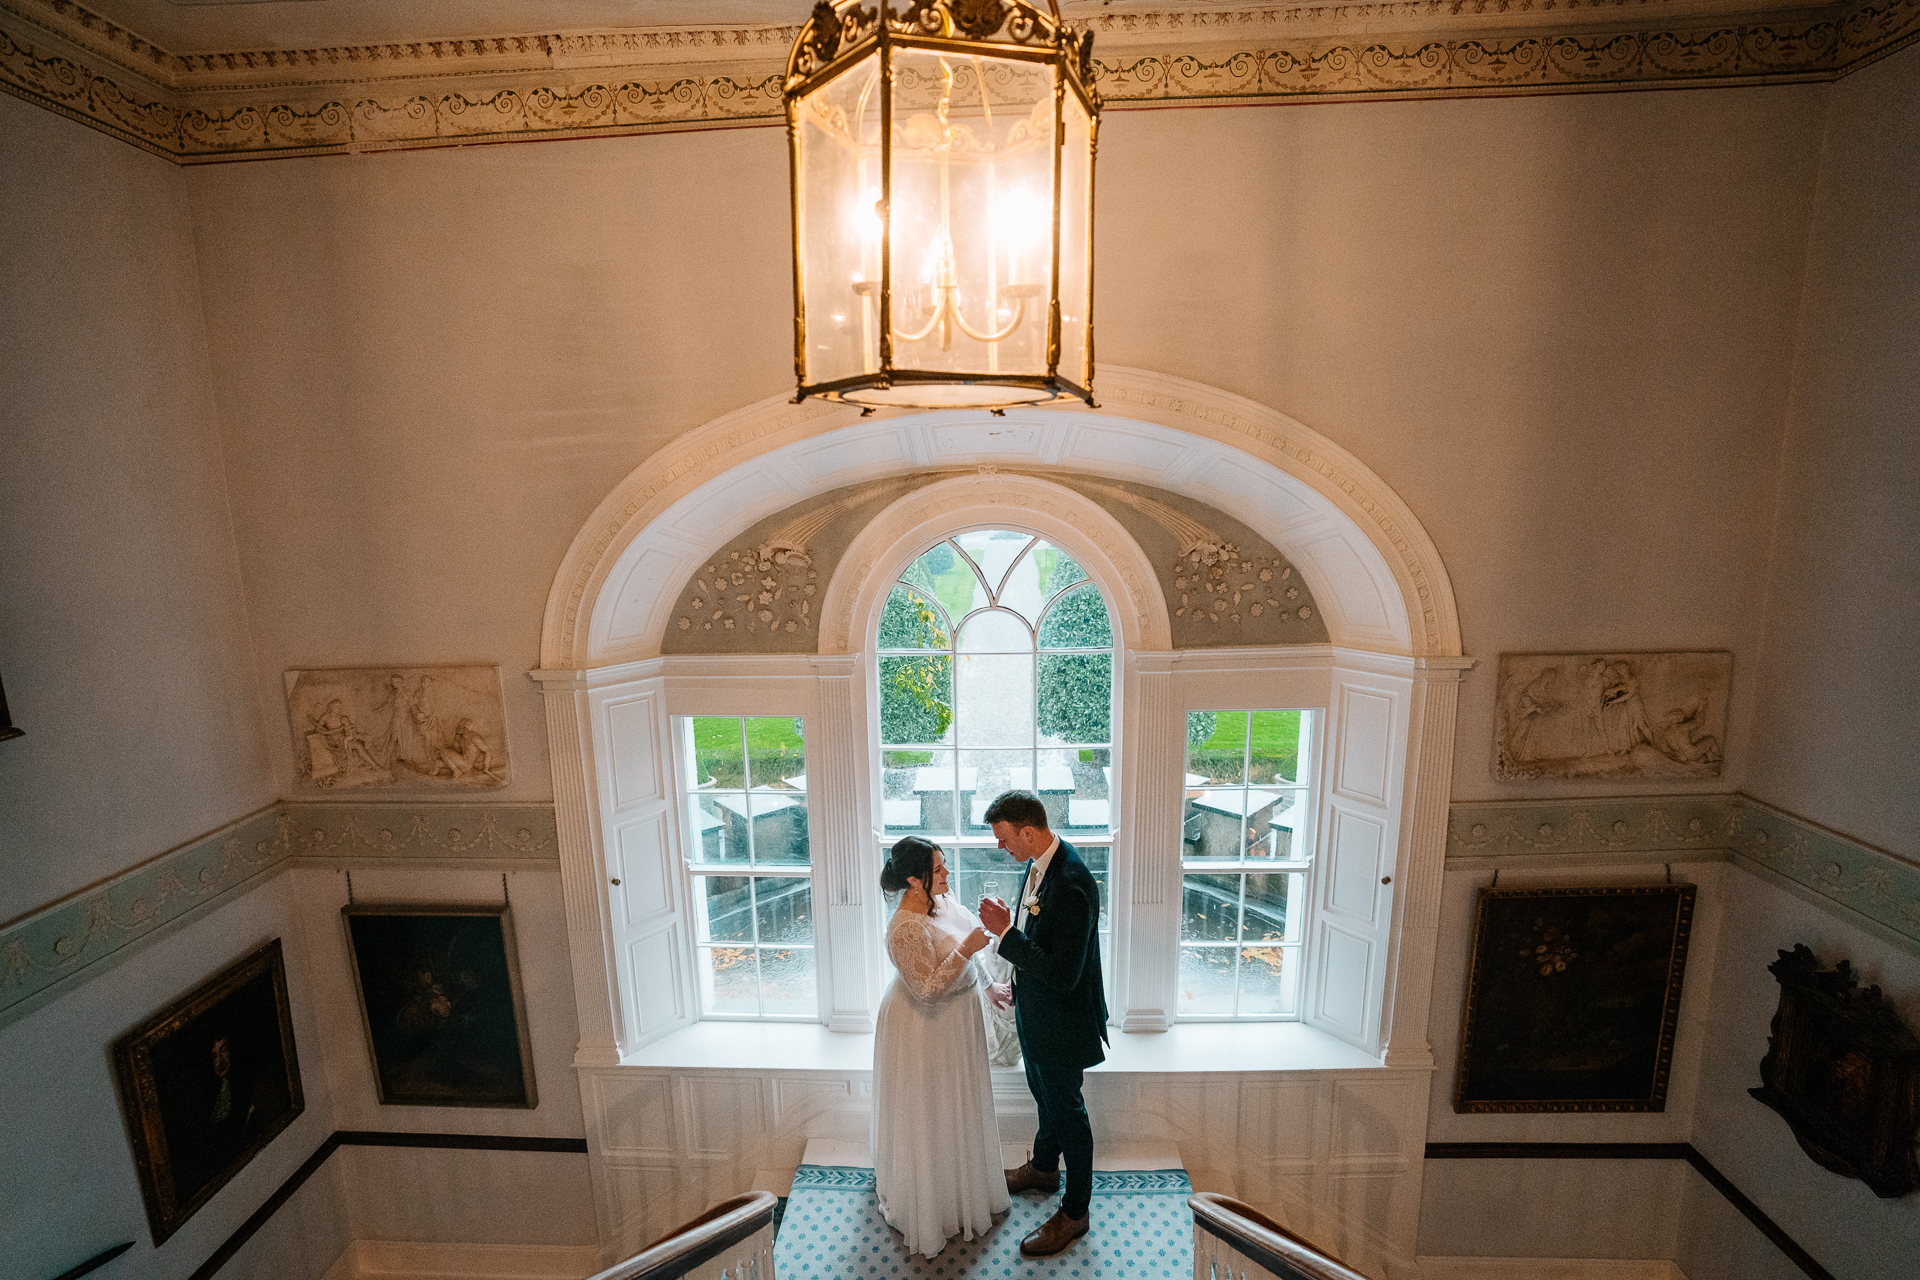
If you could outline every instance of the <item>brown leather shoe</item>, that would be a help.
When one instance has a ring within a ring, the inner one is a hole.
[[[1058,1171],[1044,1172],[1036,1170],[1029,1161],[1016,1168],[1005,1172],[1007,1186],[1010,1194],[1019,1194],[1031,1191],[1051,1194],[1058,1190],[1060,1176]]]
[[[1066,1250],[1074,1241],[1088,1232],[1090,1225],[1090,1216],[1073,1219],[1061,1209],[1039,1228],[1030,1234],[1021,1242],[1020,1252],[1023,1257],[1034,1258],[1054,1256]]]

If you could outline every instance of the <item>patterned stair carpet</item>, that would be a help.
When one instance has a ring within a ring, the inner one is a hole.
[[[988,1234],[969,1241],[957,1236],[933,1259],[907,1253],[902,1237],[888,1226],[878,1212],[872,1168],[803,1164],[796,1174],[774,1248],[777,1280],[1152,1280],[1190,1280],[1192,1273],[1192,1214],[1185,1203],[1193,1188],[1184,1169],[1112,1172],[1095,1170],[1090,1232],[1060,1256],[1029,1261],[1019,1255],[1018,1242],[1058,1210],[1059,1196],[1015,1195],[1011,1209]]]

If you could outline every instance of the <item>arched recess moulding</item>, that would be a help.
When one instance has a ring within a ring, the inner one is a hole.
[[[863,419],[845,406],[765,400],[691,431],[649,459],[601,503],[568,550],[548,599],[539,672],[548,718],[584,1067],[605,1065],[698,1017],[674,797],[671,716],[690,713],[806,715],[818,910],[830,918],[820,956],[822,1018],[834,1029],[865,1030],[879,993],[870,873],[873,793],[866,771],[867,639],[881,584],[908,541],[1025,510],[1018,525],[1098,551],[1124,644],[1129,825],[1115,841],[1114,907],[1142,932],[1177,927],[1179,877],[1177,851],[1183,712],[1211,706],[1322,706],[1327,708],[1319,836],[1323,859],[1300,1016],[1400,1067],[1430,1064],[1426,1033],[1458,676],[1464,665],[1451,587],[1435,549],[1406,505],[1355,457],[1282,413],[1211,388],[1140,370],[1102,367],[1103,409],[899,413]],[[1172,650],[1161,588],[1136,544],[1094,504],[1040,478],[1052,471],[1149,484],[1214,505],[1283,550],[1311,587],[1332,644],[1265,650]],[[761,520],[815,495],[868,481],[931,471],[967,473],[923,486],[873,519],[826,584],[815,653],[757,658],[751,674],[720,656],[660,656],[679,590],[714,551]],[[1166,1028],[1176,979],[1172,947],[1116,964],[1116,1013],[1129,1031]]]

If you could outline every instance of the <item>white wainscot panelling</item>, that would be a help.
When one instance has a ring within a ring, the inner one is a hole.
[[[674,1156],[673,1081],[669,1075],[628,1073],[617,1075],[601,1075],[591,1080],[592,1094],[598,1110],[597,1125],[599,1149],[608,1154],[644,1158],[670,1159]]]
[[[1390,760],[1393,698],[1388,694],[1346,686],[1342,688],[1341,746],[1334,786],[1336,793],[1374,805],[1386,805]]]
[[[1314,1004],[1315,1020],[1318,1025],[1339,1032],[1355,1043],[1367,1041],[1372,1025],[1372,1014],[1367,1001],[1375,946],[1370,938],[1352,933],[1330,920],[1322,919],[1319,940],[1319,980]]]
[[[777,1130],[801,1123],[825,1111],[848,1108],[853,1102],[853,1083],[844,1079],[776,1078],[773,1082],[773,1125]]]
[[[1244,1154],[1273,1170],[1299,1173],[1311,1169],[1314,1163],[1316,1127],[1322,1116],[1320,1084],[1312,1080],[1281,1080],[1251,1079],[1242,1084],[1240,1094],[1240,1126]]]
[[[687,1018],[685,976],[681,970],[682,949],[676,926],[671,925],[654,933],[637,938],[627,946],[628,972],[625,976],[632,1008],[639,1025],[635,1031],[636,1037],[642,1038]]]
[[[1370,924],[1377,920],[1380,897],[1385,828],[1380,820],[1335,806],[1328,842],[1327,909],[1334,914]]]
[[[694,1157],[732,1159],[755,1142],[767,1128],[763,1108],[763,1080],[755,1075],[729,1074],[708,1076],[682,1076],[679,1081],[686,1130],[685,1149]]]
[[[648,696],[627,701],[609,702],[605,708],[609,750],[607,756],[613,767],[613,805],[616,811],[623,811],[635,805],[660,801],[663,797],[665,780],[661,772],[655,697]]]
[[[670,859],[667,826],[671,812],[663,811],[649,817],[625,824],[616,830],[616,844],[622,875],[621,895],[627,926],[641,928],[674,909],[674,867]]]

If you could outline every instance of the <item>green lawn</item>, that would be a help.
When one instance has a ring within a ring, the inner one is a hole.
[[[749,752],[776,751],[802,751],[804,746],[802,734],[796,730],[794,717],[751,717],[746,719],[746,741]],[[740,751],[740,720],[734,717],[694,717],[694,741],[696,750],[701,754]]]
[[[1301,712],[1295,709],[1250,712],[1217,712],[1214,735],[1194,749],[1205,751],[1217,750],[1232,751],[1241,749],[1246,742],[1248,716],[1252,715],[1252,754],[1257,757],[1290,756],[1297,750]]]

